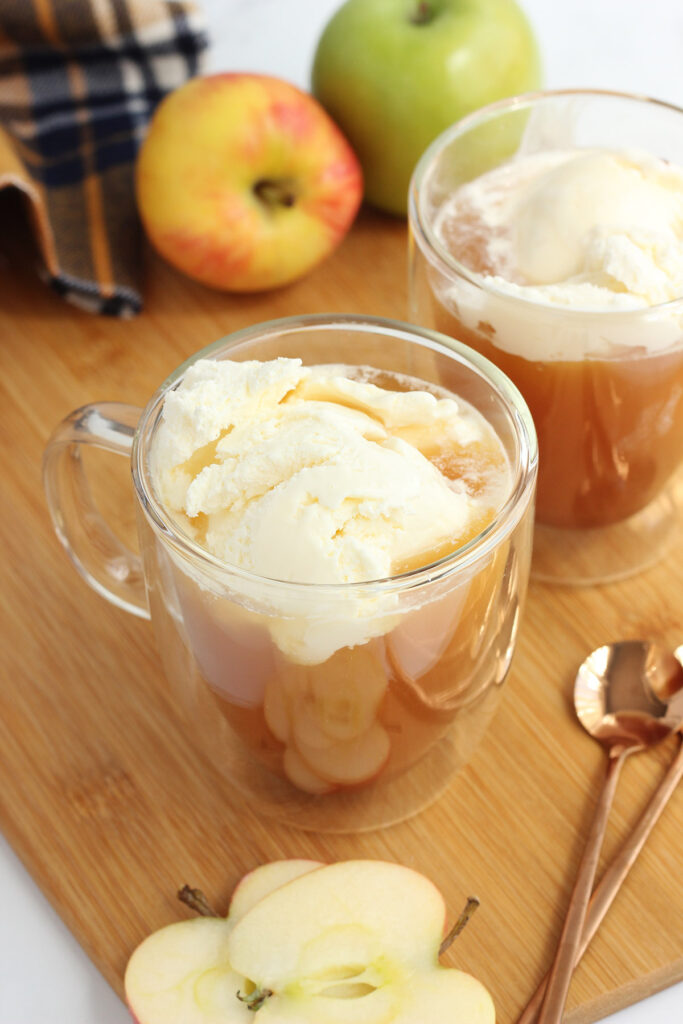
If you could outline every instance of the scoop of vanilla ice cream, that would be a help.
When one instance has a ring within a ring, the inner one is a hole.
[[[435,288],[446,309],[452,307],[463,324],[477,331],[482,321],[493,329],[496,347],[532,360],[574,360],[632,350],[659,352],[680,343],[683,327],[683,310],[665,305],[683,296],[683,168],[639,151],[573,149],[520,155],[459,188],[440,207],[435,218],[435,231],[445,248],[468,263],[468,243],[478,254],[483,270],[473,265],[475,273],[488,287],[481,290],[463,279],[436,281]],[[646,321],[622,319],[607,320],[602,314],[645,310]],[[554,308],[582,313],[578,318],[553,318]]]
[[[597,151],[576,151],[530,180],[519,194],[512,193],[507,203],[517,267],[527,285],[547,285],[590,274],[593,282],[614,291],[625,291],[643,298],[649,305],[681,295],[683,271],[683,172],[649,156]],[[678,259],[672,259],[674,249],[678,251]]]
[[[422,391],[392,392],[345,376],[339,367],[303,367],[300,360],[280,359],[265,363],[200,360],[189,369],[179,386],[167,396],[152,448],[150,467],[160,500],[191,536],[222,561],[270,579],[306,583],[349,583],[389,577],[397,565],[465,535],[487,498],[471,496],[460,483],[448,481],[420,450],[419,439],[437,436],[466,446],[483,438],[483,421],[468,406]]]
[[[683,169],[644,153],[577,149],[552,151],[522,156],[490,171],[457,190],[438,212],[434,228],[447,248],[455,222],[475,226],[492,269],[485,277],[502,291],[534,301],[574,308],[624,310],[654,306],[683,296]]]

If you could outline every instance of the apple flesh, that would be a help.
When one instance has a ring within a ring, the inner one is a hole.
[[[486,989],[470,975],[438,965],[445,919],[445,903],[433,883],[412,869],[381,861],[351,861],[323,866],[314,861],[296,860],[267,864],[246,876],[235,891],[228,919],[202,918],[166,927],[142,942],[129,962],[125,982],[128,1002],[138,1024],[341,1024],[495,1024],[494,1006]]]
[[[233,893],[227,918],[202,917],[172,924],[153,933],[138,946],[128,963],[124,983],[127,1001],[134,1019],[139,1024],[253,1024],[253,1012],[235,998],[235,993],[246,985],[245,978],[231,969],[227,952],[227,942],[230,932],[239,919],[270,892],[300,876],[323,866],[319,861],[301,859],[272,862],[258,867],[244,876]]]
[[[479,981],[467,973],[453,969],[438,967],[429,972],[419,985],[409,987],[404,996],[399,1013],[394,1018],[391,1024],[495,1024],[495,1011],[490,995]]]
[[[289,859],[267,863],[256,868],[243,877],[233,892],[229,907],[228,920],[232,926],[262,899],[277,888],[303,875],[323,866],[322,862],[308,859]]]
[[[496,100],[540,87],[540,65],[535,39],[525,15],[514,0],[406,0],[347,0],[326,25],[316,50],[312,72],[312,91],[342,129],[361,161],[365,182],[365,196],[371,203],[391,213],[405,215],[410,176],[421,154],[440,133],[466,114]]]
[[[229,958],[234,967],[261,987],[279,990],[301,981],[301,968],[313,976],[321,971],[351,967],[366,958],[370,949],[390,963],[421,962],[425,965],[435,961],[444,929],[446,910],[442,895],[427,878],[409,868],[381,861],[342,861],[303,876],[272,893],[258,904],[236,925],[229,944]],[[354,946],[347,943],[350,932],[366,937],[354,959]],[[287,935],[286,942],[265,940],[269,933]],[[339,950],[332,938],[339,936]]]
[[[237,923],[228,941],[229,963],[253,983],[253,998],[265,997],[257,1012],[257,1024],[494,1024],[493,1002],[484,987],[469,975],[439,967],[437,961],[447,913],[442,896],[429,880],[410,868],[379,861],[351,861],[334,864],[306,874],[272,892]]]
[[[164,99],[156,111],[137,160],[136,187],[140,216],[151,243],[174,267],[209,286],[230,291],[249,292],[284,285],[308,272],[337,246],[352,223],[362,197],[362,176],[357,158],[337,127],[312,96],[279,79],[254,74],[218,74],[192,79]]]
[[[230,928],[225,918],[201,918],[172,924],[152,934],[136,949],[127,967],[124,984],[127,1001],[134,1020],[139,1024],[247,1024],[254,1019],[247,1006],[235,1000],[235,994],[244,984],[244,978],[230,969],[227,948]]]

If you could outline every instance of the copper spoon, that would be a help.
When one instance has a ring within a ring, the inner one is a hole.
[[[608,759],[605,779],[575,882],[553,964],[548,979],[537,1024],[560,1024],[573,969],[578,958],[586,914],[608,817],[622,765],[629,754],[652,746],[679,728],[683,722],[683,666],[672,653],[652,644],[633,641],[604,646],[593,652],[580,668],[575,681],[574,702],[579,719],[588,732],[606,747]],[[526,1010],[519,1023],[532,1020]]]
[[[634,829],[605,873],[591,897],[574,963],[574,968],[578,965],[628,873],[673,793],[683,777],[683,736],[679,741],[678,751],[655,793]],[[546,974],[518,1020],[518,1024],[533,1024],[544,997],[548,979]]]

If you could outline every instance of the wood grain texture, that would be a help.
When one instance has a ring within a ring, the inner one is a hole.
[[[512,1024],[549,965],[603,769],[603,754],[575,722],[570,704],[573,674],[588,650],[611,639],[650,638],[671,646],[681,642],[683,598],[682,546],[660,565],[630,581],[581,591],[532,585],[515,658],[498,715],[475,757],[435,805],[407,823],[359,836],[321,836],[296,832],[252,815],[204,757],[201,740],[175,709],[158,665],[150,626],[104,603],[75,574],[52,533],[41,489],[40,456],[53,426],[74,407],[103,398],[142,404],[171,369],[194,351],[236,328],[273,317],[306,312],[349,311],[405,318],[406,239],[404,225],[365,212],[337,254],[299,284],[269,295],[229,297],[195,286],[150,256],[145,312],[132,322],[97,319],[67,307],[37,281],[28,245],[0,242],[0,357],[2,369],[2,534],[0,738],[0,824],[31,873],[110,983],[120,992],[125,962],[146,933],[187,913],[174,899],[181,883],[199,884],[218,907],[225,907],[238,877],[258,863],[281,857],[384,858],[419,868],[442,889],[454,916],[469,893],[479,895],[483,906],[445,959],[479,976],[494,994],[500,1024]],[[683,977],[683,888],[681,884],[683,794],[676,794],[573,979],[567,1024],[585,1024]],[[632,826],[674,752],[668,742],[652,754],[631,758],[625,768],[604,848],[608,858]],[[130,529],[134,512],[124,467],[113,513]],[[5,203],[1,211],[8,238],[23,234]]]

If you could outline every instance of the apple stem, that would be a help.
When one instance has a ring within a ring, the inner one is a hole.
[[[425,24],[431,21],[434,13],[431,3],[426,0],[420,0],[410,19],[412,23],[418,25]]]
[[[480,904],[480,901],[475,897],[469,897],[463,910],[453,926],[442,942],[439,948],[439,956],[443,955],[449,948],[455,939],[462,931]]]
[[[217,918],[221,916],[212,909],[205,895],[201,890],[192,888],[186,884],[177,892],[177,898],[195,912],[204,917],[212,917]]]
[[[267,988],[263,989],[256,988],[250,995],[242,995],[239,990],[236,994],[237,998],[246,1005],[247,1009],[254,1011],[258,1011],[270,997],[274,994],[273,991]]]
[[[264,179],[257,181],[253,188],[254,194],[266,205],[270,207],[279,206],[290,207],[294,205],[297,197],[293,184],[286,180]]]

